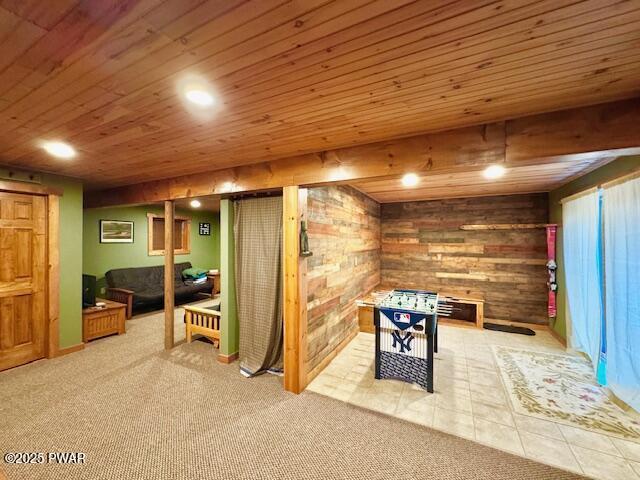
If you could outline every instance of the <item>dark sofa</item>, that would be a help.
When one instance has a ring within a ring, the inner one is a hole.
[[[107,283],[107,298],[127,305],[127,318],[131,317],[133,310],[145,309],[156,306],[161,306],[164,302],[164,266],[116,269],[108,271],[105,275]],[[191,299],[198,293],[211,293],[213,285],[210,280],[200,284],[196,285],[184,281],[182,277],[182,271],[192,267],[190,262],[174,264],[175,303],[183,303]]]

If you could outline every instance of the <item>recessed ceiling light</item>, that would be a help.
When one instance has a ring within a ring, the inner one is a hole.
[[[185,92],[185,97],[191,102],[199,106],[206,107],[211,106],[214,102],[214,98],[212,94],[205,90],[201,88],[197,87],[187,88]]]
[[[48,153],[56,157],[61,158],[70,158],[75,157],[76,153],[75,149],[68,144],[58,141],[52,141],[48,142],[43,142],[42,146]]]
[[[417,185],[419,181],[419,180],[418,176],[414,173],[406,173],[402,178],[402,182],[403,186],[408,187],[413,187]]]
[[[496,179],[501,177],[506,173],[506,169],[503,166],[499,165],[489,165],[483,172],[483,176],[488,179]]]
[[[191,207],[196,208],[200,208],[201,206],[201,202],[199,200],[195,199],[190,202]]]

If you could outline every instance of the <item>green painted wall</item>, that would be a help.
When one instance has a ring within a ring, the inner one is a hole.
[[[60,296],[59,345],[61,349],[82,343],[82,258],[78,253],[82,248],[82,232],[83,184],[78,180],[64,177],[41,174],[43,184],[62,189],[64,194],[60,199]]]
[[[163,265],[164,256],[148,256],[147,213],[164,214],[163,207],[156,205],[88,209],[84,210],[83,272],[98,277],[98,294],[103,294],[102,290],[106,285],[104,275],[109,269]],[[183,211],[177,210],[175,214],[191,217],[191,254],[176,255],[175,259],[176,263],[190,261],[193,266],[207,269],[220,268],[220,231],[219,214],[194,210]],[[134,244],[105,244],[99,242],[99,223],[100,219],[134,221]],[[198,227],[200,222],[211,223],[211,236],[199,236]]]
[[[562,238],[562,207],[560,200],[568,196],[624,175],[638,169],[640,165],[640,155],[630,157],[622,157],[587,174],[549,193],[550,222],[559,224],[557,240],[557,258],[558,262],[557,279],[558,286],[557,301],[557,317],[551,324],[552,328],[565,339],[566,337],[566,292],[564,270],[563,245]]]
[[[233,202],[227,199],[221,200],[220,224],[221,265],[220,269],[221,279],[221,330],[220,353],[224,355],[230,355],[239,351],[239,329],[236,306],[235,274],[234,235],[233,227],[234,223],[234,215]]]

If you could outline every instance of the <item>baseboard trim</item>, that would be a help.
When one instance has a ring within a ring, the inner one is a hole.
[[[73,345],[69,347],[58,349],[54,356],[54,358],[55,358],[72,353],[74,353],[83,350],[85,347],[85,343],[78,343],[80,344]]]
[[[218,362],[225,364],[229,364],[233,362],[239,358],[239,354],[240,353],[236,352],[235,353],[228,355],[223,354],[219,353],[217,357]]]
[[[305,387],[311,383],[328,365],[357,335],[359,332],[359,328],[354,329],[340,343],[336,348],[332,351],[315,367],[311,371],[307,373]]]
[[[566,348],[567,346],[567,342],[565,338],[564,338],[556,332],[553,328],[549,326],[548,329],[551,335],[561,344]]]

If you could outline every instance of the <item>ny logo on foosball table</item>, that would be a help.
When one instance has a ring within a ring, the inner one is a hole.
[[[413,341],[414,337],[411,332],[408,332],[402,337],[400,331],[394,330],[392,334],[393,344],[392,346],[394,349],[398,347],[395,346],[398,345],[400,349],[400,353],[405,353],[405,351],[410,352],[411,350],[411,342]]]

